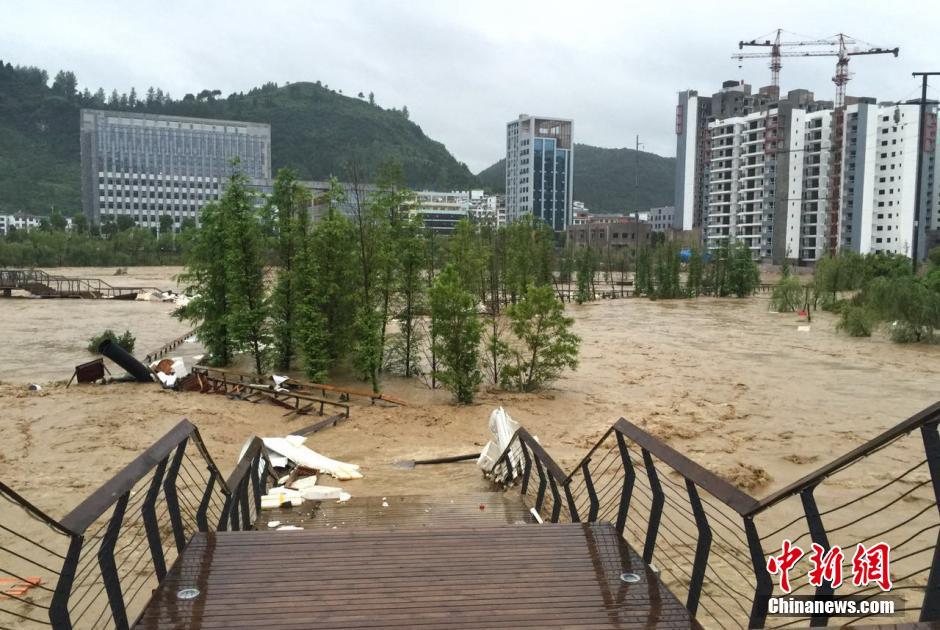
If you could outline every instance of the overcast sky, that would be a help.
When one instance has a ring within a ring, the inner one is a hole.
[[[901,47],[900,56],[855,57],[849,66],[855,71],[848,93],[893,100],[917,97],[917,84],[910,71],[940,70],[940,3],[933,1],[866,2],[862,0],[675,2],[663,0],[596,2],[589,0],[548,1],[405,0],[257,1],[164,0],[149,2],[0,0],[0,60],[46,68],[52,76],[58,69],[73,69],[81,87],[145,91],[148,86],[162,87],[176,97],[206,88],[240,92],[267,82],[321,81],[349,95],[373,91],[380,106],[408,107],[412,119],[476,172],[503,156],[505,123],[523,112],[575,119],[575,141],[607,147],[632,146],[637,133],[648,151],[670,156],[675,155],[674,116],[676,92],[689,87],[711,94],[724,79],[743,79],[758,86],[770,82],[766,59],[747,60],[742,67],[731,58],[739,40],[760,37],[779,27],[816,38],[844,32],[882,47]],[[832,99],[834,58],[784,59],[781,88],[809,87],[821,98]]]

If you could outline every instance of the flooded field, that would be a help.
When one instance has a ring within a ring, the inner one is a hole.
[[[4,339],[3,360],[0,364],[0,381],[16,383],[68,380],[74,366],[95,357],[85,349],[90,338],[108,328],[120,333],[128,329],[137,336],[135,354],[141,357],[191,329],[189,324],[169,316],[175,307],[169,303],[114,300],[38,299],[23,295],[8,299],[0,298],[0,338]],[[181,269],[173,267],[128,268],[128,275],[114,276],[115,268],[46,268],[49,273],[72,277],[96,278],[115,286],[143,286],[174,290],[178,288],[173,278]]]
[[[383,469],[358,483],[371,492],[433,491],[440,487],[435,468],[418,475],[386,466],[394,461],[474,451],[485,441],[487,414],[500,404],[540,439],[563,466],[572,466],[615,420],[624,416],[757,497],[780,487],[940,398],[940,346],[896,345],[881,337],[853,339],[835,332],[833,316],[819,312],[809,332],[799,332],[795,316],[769,313],[767,297],[744,299],[705,299],[678,301],[618,300],[568,307],[583,340],[579,367],[541,394],[515,394],[483,389],[475,406],[454,407],[446,390],[431,390],[419,381],[387,377],[385,390],[410,402],[405,408],[354,407],[351,423],[320,437],[332,456]],[[84,348],[89,337],[104,328],[129,329],[138,336],[138,356],[185,332],[189,326],[170,317],[171,305],[144,301],[0,299],[0,327],[7,342],[0,371],[6,435],[17,425],[38,440],[47,437],[77,453],[89,449],[114,448],[113,468],[185,415],[201,427],[220,452],[223,470],[234,462],[235,451],[250,434],[283,434],[289,430],[279,410],[193,394],[180,394],[124,385],[85,389],[51,388],[37,395],[24,393],[20,384],[68,379],[74,365],[91,357]],[[175,268],[132,268],[120,282],[174,286]],[[132,443],[102,446],[97,438],[103,417],[108,428],[124,417],[134,427]],[[58,273],[108,278],[114,269],[62,270]],[[466,470],[468,483],[479,479],[470,465],[447,472]],[[366,387],[351,377],[338,378],[340,383]]]

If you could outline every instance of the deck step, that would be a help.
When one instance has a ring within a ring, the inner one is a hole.
[[[454,496],[444,495],[408,495],[381,497],[377,496],[353,497],[344,503],[333,500],[320,502],[309,501],[298,507],[262,511],[256,529],[267,530],[269,522],[276,521],[282,526],[291,525],[307,529],[326,528],[346,529],[376,528],[393,529],[427,527],[462,527],[533,523],[534,519],[518,493],[482,492]]]

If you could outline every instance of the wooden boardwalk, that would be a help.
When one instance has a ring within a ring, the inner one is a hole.
[[[286,532],[239,532],[197,533],[150,601],[136,627],[142,629],[185,628],[270,628],[274,629],[339,628],[623,628],[627,627],[698,628],[698,624],[609,524],[556,524],[386,530],[366,529],[322,529]],[[631,584],[620,579],[623,573],[634,573],[640,580]],[[192,599],[184,599],[187,588],[199,591]]]

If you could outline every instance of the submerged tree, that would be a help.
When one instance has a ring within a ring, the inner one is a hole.
[[[576,259],[577,279],[577,290],[575,299],[578,304],[582,304],[595,298],[594,284],[594,280],[597,269],[597,252],[589,245],[585,245],[577,249]]]
[[[298,315],[301,303],[309,289],[309,282],[302,264],[306,238],[307,214],[311,194],[296,178],[294,172],[289,169],[280,169],[274,183],[274,191],[268,203],[268,211],[273,217],[276,261],[278,265],[271,303],[272,330],[274,342],[274,363],[279,370],[290,370],[297,343],[295,332],[299,325]]]
[[[234,344],[228,318],[229,278],[226,265],[226,249],[227,243],[224,214],[219,202],[210,202],[203,209],[201,214],[202,228],[191,232],[185,257],[185,268],[178,279],[185,286],[184,291],[193,297],[187,306],[181,309],[178,314],[194,323],[199,338],[208,353],[207,361],[210,365],[223,366],[231,362]]]
[[[476,391],[483,378],[480,368],[479,352],[482,328],[476,309],[476,300],[473,294],[461,286],[460,275],[453,265],[448,265],[437,278],[431,291],[432,330],[438,361],[437,377],[453,394],[458,403],[468,404],[472,402]]]
[[[580,338],[570,331],[574,320],[564,315],[564,305],[558,300],[551,286],[531,287],[524,299],[509,308],[510,327],[518,342],[510,348],[508,362],[502,369],[501,382],[507,388],[528,392],[539,389],[559,376],[564,368],[577,368],[577,357]]]
[[[265,244],[259,219],[247,187],[249,183],[248,177],[239,171],[231,176],[220,203],[224,224],[225,242],[224,263],[226,268],[228,297],[227,326],[235,347],[250,352],[253,358],[257,374],[262,374],[265,369],[271,337],[268,320],[270,312],[265,289]]]
[[[398,231],[397,255],[399,271],[396,286],[400,307],[395,317],[398,323],[399,332],[390,353],[392,362],[399,367],[404,376],[411,377],[418,371],[420,334],[419,318],[424,308],[424,282],[426,245],[424,241],[424,223],[422,217],[415,216],[404,219]]]

